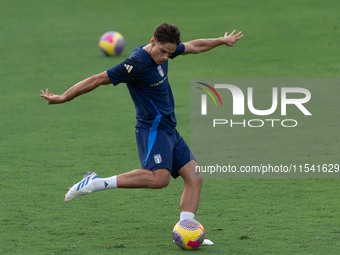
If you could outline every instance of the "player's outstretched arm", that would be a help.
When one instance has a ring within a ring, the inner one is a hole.
[[[48,104],[58,104],[70,101],[76,97],[88,92],[89,92],[101,85],[106,85],[111,83],[106,71],[99,74],[95,75],[94,75],[76,84],[69,89],[62,95],[56,95],[51,93],[50,94],[48,88],[45,93],[42,89],[41,91],[41,97],[45,98]]]
[[[222,45],[226,45],[230,47],[236,44],[236,42],[242,38],[243,37],[242,32],[238,32],[237,34],[235,29],[229,36],[227,31],[224,36],[219,38],[205,39],[198,39],[184,43],[185,47],[185,51],[181,54],[183,55],[190,54],[196,54],[204,52],[212,49],[218,46]]]

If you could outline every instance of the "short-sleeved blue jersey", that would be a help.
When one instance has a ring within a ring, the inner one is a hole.
[[[137,122],[136,127],[141,128],[147,128],[151,130],[173,130],[176,126],[177,122],[174,111],[174,101],[173,96],[168,79],[168,61],[166,61],[160,65],[156,64],[145,50],[141,46],[134,49],[131,54],[129,59],[107,70],[107,73],[111,81],[114,85],[118,85],[120,83],[126,83],[133,101],[135,105]],[[185,46],[181,43],[170,57],[170,58],[174,58],[184,52]]]

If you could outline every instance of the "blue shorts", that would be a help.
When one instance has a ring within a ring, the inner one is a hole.
[[[178,171],[185,165],[192,160],[196,160],[195,159],[186,143],[176,130],[169,132],[162,130],[151,130],[143,128],[136,128],[136,138],[138,149],[139,156],[142,168],[153,171],[154,170],[165,168],[169,169],[173,178],[177,178],[179,176]]]

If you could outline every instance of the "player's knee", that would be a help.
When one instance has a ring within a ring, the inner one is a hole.
[[[185,182],[186,183],[187,183],[194,186],[198,186],[198,187],[202,186],[203,180],[202,174],[198,171],[193,171],[193,168],[190,168],[190,170],[188,169],[187,168],[185,172],[185,169],[182,170],[181,175]]]
[[[168,170],[164,170],[158,171],[159,170],[152,172],[154,173],[154,177],[152,183],[152,188],[157,189],[161,189],[167,187],[170,182],[170,173]]]
[[[160,180],[156,183],[154,183],[153,188],[156,189],[161,189],[167,187],[170,181],[171,180],[164,179],[162,180]]]
[[[201,175],[201,174],[193,176],[189,179],[189,183],[190,182],[197,187],[201,187],[203,183],[203,179]]]
[[[184,179],[185,185],[187,185],[193,188],[198,189],[200,190],[202,186],[203,183],[203,179],[201,175],[200,174],[198,175],[193,175],[189,177]]]
[[[191,179],[200,179],[202,182],[203,178],[201,172],[197,171],[191,171],[190,175]]]

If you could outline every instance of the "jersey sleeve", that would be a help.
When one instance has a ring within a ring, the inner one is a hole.
[[[181,43],[181,44],[177,46],[176,51],[169,57],[172,59],[183,53],[185,49],[185,47],[183,43]]]
[[[143,68],[141,64],[137,61],[132,59],[126,59],[125,61],[107,70],[107,73],[113,85],[117,85],[120,83],[130,83],[136,81],[141,78],[141,77],[143,73]]]

